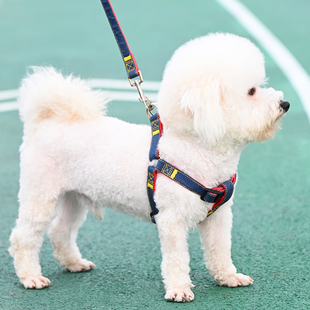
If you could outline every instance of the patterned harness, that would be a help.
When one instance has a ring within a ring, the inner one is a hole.
[[[204,187],[203,185],[192,178],[191,177],[174,166],[170,164],[160,157],[158,150],[158,144],[163,132],[163,127],[158,114],[156,114],[150,117],[152,133],[152,141],[149,156],[150,164],[148,168],[147,187],[148,196],[152,212],[150,214],[152,222],[156,224],[155,217],[159,212],[154,201],[154,196],[156,185],[157,174],[159,172],[184,187],[200,196],[201,200],[211,203],[214,203],[210,211],[208,212],[207,217],[214,213],[219,207],[230,199],[233,193],[236,180],[236,174],[229,180],[224,182],[217,187],[212,189]]]

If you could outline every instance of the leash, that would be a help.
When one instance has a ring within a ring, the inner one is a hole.
[[[152,110],[157,106],[146,96],[145,96],[142,90],[141,85],[143,82],[143,78],[142,73],[139,69],[134,57],[130,49],[127,41],[119,23],[113,8],[111,4],[110,0],[101,0],[102,5],[104,9],[112,30],[120,51],[122,58],[124,62],[127,74],[128,79],[131,87],[136,87],[139,94],[139,101],[143,103],[146,109],[147,116],[149,118],[153,115]]]
[[[152,110],[157,106],[149,98],[145,96],[142,90],[141,85],[143,81],[142,73],[139,69],[122,30],[111,4],[110,0],[101,0],[101,1],[120,51],[126,70],[128,79],[131,87],[136,87],[139,94],[139,101],[143,103],[146,109],[147,115],[151,123],[152,133],[152,139],[149,156],[150,164],[148,168],[147,187],[148,196],[152,212],[150,214],[152,222],[156,224],[155,217],[159,211],[154,200],[154,196],[156,185],[157,174],[161,173],[185,188],[199,195],[201,200],[206,202],[213,203],[212,209],[208,211],[207,217],[214,213],[219,207],[230,199],[233,193],[236,180],[236,174],[229,180],[221,184],[215,188],[207,188],[182,171],[170,164],[160,157],[158,150],[158,144],[163,131],[163,127],[158,114],[153,115]]]

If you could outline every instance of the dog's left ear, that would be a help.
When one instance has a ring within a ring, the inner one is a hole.
[[[193,128],[200,138],[213,145],[219,142],[225,133],[226,127],[223,110],[224,100],[223,92],[221,84],[217,77],[207,77],[196,82],[189,86],[188,88],[182,96],[181,101],[181,107],[187,113],[191,113],[192,115]]]

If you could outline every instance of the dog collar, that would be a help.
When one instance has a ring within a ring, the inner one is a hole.
[[[156,185],[156,179],[159,172],[184,187],[200,196],[201,200],[211,203],[214,203],[211,209],[208,213],[207,217],[214,213],[218,208],[230,199],[233,193],[236,180],[236,174],[229,180],[224,182],[217,187],[213,188],[207,188],[176,167],[170,164],[160,157],[158,150],[158,144],[163,132],[163,127],[158,114],[156,114],[150,117],[152,133],[152,139],[149,156],[149,159],[151,163],[148,168],[147,187],[147,192],[152,212],[150,214],[152,222],[156,224],[155,217],[159,212],[154,201],[154,196]],[[151,164],[153,160],[157,160],[155,165]]]

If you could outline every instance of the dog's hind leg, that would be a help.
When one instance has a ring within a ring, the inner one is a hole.
[[[61,196],[58,203],[58,212],[56,217],[52,223],[51,227],[48,233],[49,236],[54,249],[54,256],[61,266],[71,272],[78,272],[91,270],[95,265],[91,262],[81,258],[82,256],[77,246],[76,241],[78,230],[86,218],[87,212],[87,205],[92,202],[85,196],[73,191],[69,191]]]
[[[45,234],[50,224],[56,213],[56,207],[57,199],[53,197],[48,197],[37,193],[31,192],[25,193],[22,189],[23,194],[20,197],[20,202],[19,217],[16,226],[12,231],[10,239],[11,243],[9,250],[10,253],[14,259],[14,266],[21,283],[27,288],[32,288],[41,289],[48,286],[51,282],[46,278],[41,275],[41,267],[39,261],[39,255]]]
[[[209,270],[211,275],[220,285],[229,287],[246,286],[251,284],[254,282],[250,277],[237,272],[231,258],[231,240],[232,214],[230,205],[226,204],[219,208],[216,212],[199,224],[198,227],[203,247],[206,265]]]

